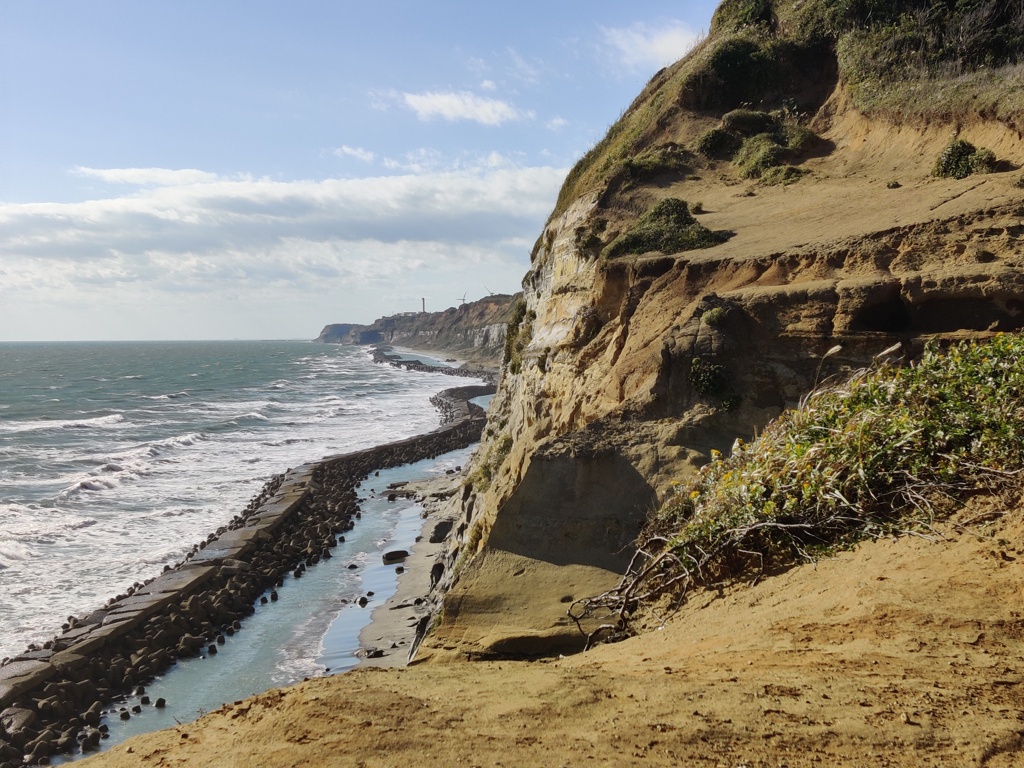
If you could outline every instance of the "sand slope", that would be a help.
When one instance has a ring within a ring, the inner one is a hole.
[[[1024,517],[1017,492],[973,499],[956,518],[970,527],[943,526],[931,540],[915,537],[869,543],[827,562],[800,567],[750,586],[697,596],[662,628],[625,642],[557,661],[423,665],[398,670],[363,670],[265,694],[216,711],[194,724],[144,736],[85,762],[83,766],[253,765],[270,766],[332,765],[343,766],[456,765],[505,766],[609,765],[807,766],[816,765],[1021,765],[1024,758]]]

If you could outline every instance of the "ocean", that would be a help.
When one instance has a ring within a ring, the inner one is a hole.
[[[373,363],[366,348],[297,341],[228,341],[220,342],[0,343],[0,659],[52,638],[68,618],[101,607],[106,600],[182,559],[191,546],[239,513],[269,477],[301,463],[414,435],[438,427],[438,415],[428,397],[445,388],[473,382],[434,373],[412,372]],[[327,588],[334,606],[313,622],[289,618],[291,628],[312,622],[306,633],[315,650],[297,653],[278,637],[268,673],[271,684],[284,684],[316,668],[317,636],[326,634],[336,613],[365,587],[359,578],[374,549],[393,536],[407,505],[367,517],[361,542],[341,554],[360,567]],[[419,470],[439,473],[467,457],[455,456]]]

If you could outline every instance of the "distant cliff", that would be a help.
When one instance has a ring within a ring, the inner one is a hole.
[[[383,317],[368,325],[342,323],[325,326],[316,341],[327,343],[372,344],[392,344],[420,350],[448,352],[478,362],[499,362],[503,351],[506,329],[512,317],[515,300],[522,295],[495,294],[482,299],[438,312],[406,313]]]

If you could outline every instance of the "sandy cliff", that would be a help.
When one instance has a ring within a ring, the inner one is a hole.
[[[864,365],[895,342],[912,355],[926,340],[977,336],[1024,327],[1024,196],[1019,185],[1024,146],[1014,125],[969,112],[953,123],[939,118],[898,121],[889,114],[864,115],[826,57],[816,60],[819,76],[792,82],[803,112],[802,126],[814,136],[804,152],[789,156],[797,181],[774,184],[746,176],[740,164],[680,149],[699,145],[708,131],[729,123],[731,103],[714,110],[685,110],[685,86],[674,107],[662,110],[636,152],[685,155],[684,171],[672,165],[637,180],[605,157],[609,170],[593,188],[573,184],[573,171],[556,211],[538,241],[524,285],[525,309],[464,498],[462,533],[450,548],[441,616],[424,648],[424,657],[499,657],[512,653],[554,653],[581,646],[582,636],[565,614],[565,604],[586,591],[598,592],[615,582],[629,558],[633,537],[670,485],[706,462],[711,449],[727,450],[737,436],[746,438],[809,390],[814,381]],[[676,253],[648,252],[609,257],[607,247],[643,213],[668,197],[690,201],[700,225],[728,239],[713,247]],[[997,171],[958,179],[935,176],[936,161],[954,136],[995,153]],[[621,120],[628,130],[634,117],[673,96],[680,77],[717,41],[714,36],[689,58],[658,75]],[[822,362],[825,353],[836,344],[843,350]]]

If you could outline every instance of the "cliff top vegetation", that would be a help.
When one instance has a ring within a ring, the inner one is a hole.
[[[980,116],[1018,126],[1024,113],[1024,87],[1020,69],[1024,56],[1024,0],[724,0],[714,14],[709,35],[679,62],[656,73],[640,95],[568,174],[551,219],[555,220],[579,196],[605,188],[618,177],[630,178],[630,163],[669,144],[680,148],[693,144],[693,124],[744,107],[778,112],[797,122],[814,115],[840,81],[856,107],[867,114],[899,121],[957,123]]]

